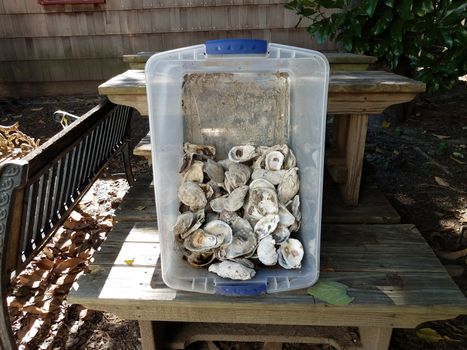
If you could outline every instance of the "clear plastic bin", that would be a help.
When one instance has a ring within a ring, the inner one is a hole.
[[[285,291],[308,287],[317,281],[319,272],[320,239],[325,129],[329,65],[324,55],[315,51],[256,40],[228,39],[155,54],[148,61],[145,68],[149,111],[153,166],[157,213],[160,236],[162,277],[167,286],[179,290],[230,295],[252,295]],[[222,158],[231,146],[251,142],[262,145],[287,143],[294,151],[299,169],[302,222],[300,230],[292,236],[302,241],[305,253],[301,269],[287,270],[279,267],[258,269],[255,277],[249,281],[234,281],[221,278],[205,269],[195,269],[185,262],[178,251],[172,230],[179,212],[178,188],[181,182],[178,170],[183,151],[183,145],[185,141],[215,145]]]

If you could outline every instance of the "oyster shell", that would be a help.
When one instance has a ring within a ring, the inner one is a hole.
[[[190,181],[182,183],[178,190],[178,197],[181,202],[189,207],[194,210],[200,209],[205,207],[207,203],[207,199],[203,190],[197,183]]]
[[[227,245],[222,245],[217,252],[216,256],[219,260],[232,259],[248,255],[252,253],[256,248],[257,244],[257,240],[255,234],[252,230],[246,230],[243,229],[239,230],[233,231],[233,237],[231,243]]]
[[[201,252],[213,249],[219,247],[223,242],[223,238],[219,235],[215,235],[207,233],[202,229],[197,229],[183,241],[183,244],[186,249],[192,252]]]
[[[282,169],[283,170],[279,170],[275,171],[258,168],[254,170],[251,176],[253,180],[259,179],[263,179],[269,182],[274,185],[278,185],[281,182],[287,171]]]
[[[259,241],[270,234],[276,229],[280,219],[279,220],[279,215],[275,214],[268,214],[262,218],[257,222],[255,226],[254,231],[258,238]]]
[[[239,210],[244,205],[244,201],[247,194],[248,194],[249,188],[249,187],[245,185],[237,188],[231,192],[231,194],[227,196],[224,200],[224,210],[230,211],[233,212]]]
[[[286,269],[297,269],[301,267],[301,262],[303,258],[304,254],[304,250],[302,245],[300,241],[296,239],[289,238],[286,242],[282,243],[279,248],[279,256],[278,261],[280,265]]]
[[[249,167],[241,163],[233,163],[225,173],[224,188],[230,193],[235,189],[246,184],[250,178],[251,172]]]
[[[301,223],[300,199],[300,196],[297,194],[293,199],[286,204],[286,208],[293,214],[295,218],[295,222],[289,227],[290,232],[295,232],[299,230]]]
[[[237,163],[242,162],[246,162],[256,157],[257,155],[256,151],[256,147],[250,144],[246,144],[246,145],[235,146],[231,148],[231,149],[228,154],[228,158],[233,162]]]
[[[268,153],[267,154],[265,158],[265,166],[266,170],[271,170],[276,171],[281,169],[284,161],[284,156],[281,152],[277,151],[272,151]]]
[[[211,180],[219,186],[224,186],[224,180],[225,176],[223,167],[220,164],[208,158],[204,168],[204,171]]]
[[[223,210],[219,215],[219,220],[221,220],[229,224],[231,224],[232,220],[233,220],[238,217],[238,214],[236,212],[232,212],[225,210]]]
[[[174,235],[178,240],[182,240],[189,236],[193,232],[201,226],[205,219],[205,214],[204,210],[200,210],[195,213],[188,211],[181,214],[177,217],[175,225],[173,227]]]
[[[253,269],[248,267],[240,263],[231,261],[223,261],[219,263],[215,263],[210,265],[208,271],[215,273],[221,277],[236,280],[248,280],[254,277],[257,272]]]
[[[218,237],[222,238],[221,244],[230,244],[232,241],[232,228],[225,222],[221,220],[215,220],[208,222],[204,227],[204,231],[208,234]]]
[[[285,204],[296,195],[299,189],[300,184],[297,171],[299,169],[295,167],[296,168],[289,169],[286,173],[284,177],[279,185],[277,190],[279,202]]]
[[[205,184],[201,183],[200,185],[199,183],[200,188],[202,189],[205,194],[206,198],[209,199],[214,195],[214,191],[210,184]]]
[[[182,173],[183,181],[190,181],[194,182],[201,183],[204,181],[204,175],[203,168],[204,166],[203,162],[195,160],[191,164],[186,170]]]
[[[279,206],[279,210],[278,213],[280,220],[280,224],[287,227],[293,225],[296,219],[294,215],[290,213],[286,207],[282,204],[280,202]]]
[[[183,147],[183,150],[185,154],[195,154],[208,157],[209,158],[214,158],[216,154],[216,150],[214,146],[208,145],[204,145],[194,144],[186,142]]]
[[[271,237],[275,240],[276,244],[280,244],[286,241],[290,236],[290,230],[286,227],[279,224],[276,229],[271,233]]]
[[[284,169],[288,170],[292,168],[296,167],[296,159],[295,155],[292,150],[293,149],[289,149],[289,151],[288,155],[285,160],[283,166]]]
[[[223,196],[216,198],[210,201],[209,204],[212,210],[217,213],[221,213],[224,210],[225,206],[225,202],[228,195],[223,195]]]
[[[255,267],[254,263],[250,260],[246,258],[235,258],[230,260],[234,262],[240,263],[240,264],[253,269]]]
[[[278,255],[277,251],[275,247],[275,240],[271,236],[267,236],[259,241],[257,249],[257,255],[260,262],[267,266],[272,266],[277,264],[278,259]]]
[[[188,263],[192,266],[198,268],[204,267],[212,263],[215,259],[215,258],[214,254],[212,250],[207,250],[209,251],[201,252],[189,252],[189,254],[186,254],[185,257]]]
[[[276,190],[273,184],[268,181],[264,179],[260,178],[261,179],[256,179],[251,182],[249,186],[250,189],[264,188],[274,190],[274,191]]]
[[[277,196],[276,191],[269,188],[253,188],[252,190],[250,186],[248,200],[245,206],[245,212],[246,218],[252,221],[258,221],[263,217],[269,214],[274,214],[278,213],[278,200]]]

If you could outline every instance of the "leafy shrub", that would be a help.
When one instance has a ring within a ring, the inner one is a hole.
[[[391,70],[424,81],[430,91],[451,88],[459,77],[467,72],[467,37],[466,22],[467,2],[462,0],[299,0],[289,1],[285,6],[303,17],[310,18],[312,22],[307,31],[320,42],[330,39],[342,44],[346,51],[376,56],[379,63]]]

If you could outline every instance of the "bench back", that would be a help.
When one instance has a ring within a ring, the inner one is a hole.
[[[77,203],[93,183],[111,157],[122,150],[128,181],[133,182],[129,160],[128,142],[130,129],[130,121],[133,110],[129,107],[116,105],[106,100],[82,116],[76,121],[22,159],[7,161],[0,164],[0,262],[1,282],[0,289],[2,300],[0,307],[0,349],[15,349],[16,346],[10,329],[6,298],[12,275],[22,270],[66,219]]]

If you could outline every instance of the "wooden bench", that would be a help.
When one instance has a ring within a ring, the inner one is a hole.
[[[467,302],[416,228],[412,225],[397,224],[399,218],[389,204],[372,189],[362,190],[362,202],[366,215],[358,208],[346,207],[336,201],[334,189],[325,188],[323,221],[328,223],[322,229],[320,281],[339,281],[349,286],[348,294],[356,299],[347,306],[328,305],[308,295],[305,290],[253,297],[234,298],[215,295],[192,293],[173,290],[165,286],[161,279],[159,238],[152,189],[150,179],[136,183],[125,198],[116,218],[118,222],[98,253],[90,268],[92,272],[80,278],[75,289],[68,297],[68,302],[82,305],[91,309],[111,312],[123,318],[139,321],[144,350],[155,349],[182,349],[195,341],[252,341],[272,343],[327,343],[338,349],[358,349],[377,350],[388,349],[392,328],[413,328],[425,321],[448,319],[467,312]],[[386,222],[385,211],[394,224],[355,224],[357,215],[363,222]],[[371,202],[377,197],[380,209],[373,211]],[[331,223],[337,216],[342,224]]]
[[[112,157],[121,152],[128,182],[134,183],[130,165],[129,137],[131,117],[134,111],[130,108],[104,101],[22,159],[6,161],[0,164],[0,265],[1,280],[0,289],[2,300],[0,304],[0,348],[6,350],[17,349],[10,326],[6,299],[10,282],[43,247],[72,211],[77,203],[90,187]]]
[[[377,59],[373,56],[360,55],[349,53],[323,52],[330,64],[331,71],[363,71],[368,69],[369,65],[375,63]],[[139,52],[134,54],[123,55],[123,61],[128,63],[130,69],[145,69],[145,64],[150,57],[157,52]]]
[[[364,151],[369,115],[381,113],[384,109],[391,105],[410,101],[419,93],[425,91],[425,84],[391,73],[379,71],[343,71],[332,73],[330,77],[327,112],[334,115],[335,137],[332,148],[333,152],[328,155],[326,163],[331,174],[340,185],[341,194],[346,204],[356,206],[358,202]],[[99,93],[106,96],[114,103],[133,107],[139,111],[141,115],[148,115],[145,74],[143,70],[129,70],[116,76],[99,86]]]

